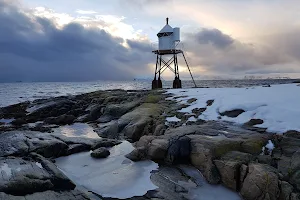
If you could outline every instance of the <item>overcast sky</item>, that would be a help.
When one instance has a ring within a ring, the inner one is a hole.
[[[101,80],[131,80],[137,77],[153,77],[155,57],[151,52],[153,43],[157,42],[156,34],[165,24],[165,18],[169,17],[171,26],[181,28],[182,36],[182,42],[193,72],[197,78],[242,78],[246,76],[279,77],[288,76],[292,78],[300,78],[300,1],[296,0],[185,0],[105,0],[0,0],[0,82],[21,81],[78,81]],[[180,70],[183,76],[187,76],[187,70],[180,61]],[[166,78],[172,74],[166,73]]]

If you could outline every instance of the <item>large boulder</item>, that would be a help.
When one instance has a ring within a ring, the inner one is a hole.
[[[247,164],[251,161],[253,160],[253,156],[251,154],[239,152],[237,151],[233,151],[226,154],[219,160],[215,160],[214,162],[217,167],[219,172],[221,176],[221,179],[225,186],[238,191],[240,190],[241,182],[241,177],[244,175],[241,175],[241,168],[242,164]]]
[[[96,128],[95,131],[99,136],[107,138],[117,138],[119,137],[119,133],[118,122],[113,120],[114,121],[111,121],[107,123],[102,123],[98,125],[99,127],[100,128]]]
[[[154,126],[156,118],[158,118],[162,111],[161,107],[158,104],[146,103],[136,108],[131,112],[127,113],[121,117],[118,121],[118,123],[119,131],[123,131],[122,132],[125,137],[130,139],[134,141],[138,141],[143,135],[147,135],[152,134],[155,130],[155,126]]]
[[[190,143],[191,139],[189,137],[183,136],[184,137],[174,138],[169,142],[169,146],[167,154],[166,161],[171,164],[189,163],[190,161],[191,144]]]
[[[76,117],[72,115],[63,114],[63,115],[56,117],[50,117],[46,119],[45,118],[45,122],[49,124],[64,125],[71,124],[75,121]]]
[[[142,160],[147,159],[147,149],[145,147],[142,147],[134,149],[131,153],[130,153],[125,156],[126,157],[131,160],[135,162],[137,161],[141,161]]]
[[[21,131],[11,131],[0,134],[0,157],[13,155],[16,156],[23,156],[33,152],[37,153],[47,158],[55,158],[80,152],[98,148],[103,147],[111,147],[121,143],[120,141],[111,139],[98,139],[86,138],[72,137],[68,137],[61,135],[35,132],[27,131],[19,132]]]
[[[100,118],[108,118],[112,120],[115,119],[117,119],[123,115],[130,111],[136,107],[140,104],[140,101],[133,101],[131,102],[119,104],[112,104],[108,105],[104,108],[104,112],[102,117]]]
[[[288,183],[289,182],[282,181],[280,185],[280,195],[279,200],[290,200],[291,195],[293,191],[293,186]]]
[[[237,191],[241,188],[239,187],[240,181],[239,183],[240,179],[240,168],[241,164],[239,162],[235,161],[231,161],[215,160],[215,164],[220,174],[222,183],[229,188]]]
[[[293,174],[292,175],[290,179],[290,183],[293,185],[294,185],[295,188],[300,191],[300,170],[297,171]]]
[[[165,158],[167,154],[169,144],[168,140],[164,139],[155,139],[153,140],[152,140],[148,147],[148,158],[155,161],[163,161]]]
[[[279,187],[279,182],[278,178],[277,171],[276,169],[270,166],[262,164],[250,164],[249,167],[249,171],[245,179],[241,190],[241,194],[245,200],[266,200],[264,199],[273,200],[277,200],[279,197],[280,192]]]
[[[36,158],[34,155],[34,159],[30,158],[25,159],[21,158],[10,157],[6,158],[0,158],[0,169],[2,176],[0,176],[0,191],[8,194],[17,195],[23,195],[50,190],[71,190],[75,188],[75,184],[71,181],[63,174],[56,167],[53,163],[47,160],[42,157],[36,155]]]

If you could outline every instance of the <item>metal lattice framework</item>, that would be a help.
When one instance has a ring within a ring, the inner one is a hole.
[[[179,72],[178,61],[178,54],[182,54],[190,74],[195,87],[197,87],[186,58],[183,51],[181,50],[176,49],[172,50],[157,50],[153,51],[157,56],[156,63],[156,67],[155,72],[154,79],[152,83],[152,88],[154,89],[158,88],[162,88],[161,76],[163,72],[167,69],[169,69],[175,74],[175,78],[173,84],[173,88],[182,88]],[[164,54],[165,55],[172,55],[170,59],[167,61],[163,59]],[[174,64],[174,67],[172,67],[172,64]]]

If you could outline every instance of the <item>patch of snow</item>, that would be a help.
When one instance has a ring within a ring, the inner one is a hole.
[[[184,94],[188,96],[187,99],[193,98],[197,99],[196,103],[180,110],[178,112],[191,113],[194,108],[202,108],[206,107],[206,110],[199,117],[199,119],[206,120],[222,120],[242,124],[247,122],[252,119],[261,119],[265,122],[255,127],[267,128],[269,132],[283,133],[289,130],[293,130],[300,131],[300,123],[298,122],[300,117],[300,88],[295,84],[284,84],[282,85],[274,85],[271,87],[262,87],[260,86],[249,89],[243,88],[200,88],[186,89]],[[246,111],[235,118],[232,118],[224,116],[220,116],[221,112],[234,110],[235,109],[242,109]],[[176,97],[182,96],[182,90],[169,89],[167,93],[172,94]],[[215,99],[213,105],[207,107],[206,102],[211,99]]]
[[[0,119],[0,123],[8,124],[12,122],[14,119]]]
[[[191,117],[186,121],[195,122],[198,120],[193,116]]]
[[[0,171],[4,171],[2,172],[7,173],[5,174],[9,177],[11,177],[12,173],[12,169],[8,166],[9,165],[5,163],[0,167]]]
[[[19,172],[21,171],[21,168],[19,167],[15,170]]]
[[[262,153],[261,151],[260,155],[265,155],[265,146],[262,147]]]
[[[168,122],[180,122],[181,120],[182,119],[178,119],[175,115],[174,117],[167,117],[166,120]]]
[[[42,121],[38,121],[34,123],[28,123],[28,126],[31,128],[33,128],[42,123],[44,122]]]
[[[71,125],[59,126],[61,127],[57,128],[53,129],[54,133],[57,134],[62,134],[68,137],[79,137],[96,138],[100,138],[96,132],[93,129],[90,125],[83,123],[75,123]]]
[[[266,148],[269,154],[270,155],[271,155],[273,150],[275,147],[272,141],[270,140],[268,140],[268,144],[267,142],[266,147],[265,145],[262,149],[262,154],[264,154],[265,150]]]
[[[151,161],[132,162],[124,156],[130,152],[135,148],[129,142],[125,141],[123,143],[110,149],[111,155],[105,159],[95,159],[91,157],[89,152],[80,153],[69,156],[56,159],[56,165],[71,179],[78,185],[82,186],[87,189],[106,197],[119,198],[121,199],[130,198],[134,196],[143,196],[147,191],[156,189],[157,188],[150,180],[151,171],[157,169],[158,165]]]
[[[43,169],[42,165],[40,165],[42,164],[38,162],[34,163],[41,169]]]

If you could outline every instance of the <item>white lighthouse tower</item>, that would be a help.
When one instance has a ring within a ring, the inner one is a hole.
[[[196,87],[196,85],[191,72],[183,51],[179,48],[180,38],[180,28],[172,28],[169,24],[169,18],[166,18],[166,24],[158,34],[157,34],[159,42],[158,49],[153,51],[151,51],[157,55],[156,63],[156,67],[154,79],[152,82],[152,89],[162,88],[161,74],[165,71],[166,68],[168,68],[175,74],[175,78],[173,82],[173,88],[182,88],[181,79],[180,81],[177,55],[182,54],[189,71],[193,81],[195,85]],[[166,62],[163,58],[163,56],[169,56],[167,55],[172,55],[172,57]],[[174,68],[170,66],[174,63]]]

